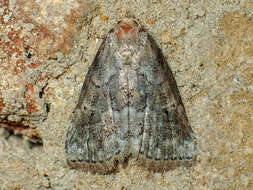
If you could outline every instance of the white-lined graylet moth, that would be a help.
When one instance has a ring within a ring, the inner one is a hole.
[[[172,163],[178,161],[192,160],[195,154],[196,145],[193,131],[189,124],[185,111],[175,80],[169,67],[159,48],[149,34],[133,19],[124,19],[117,24],[109,33],[102,43],[93,62],[90,67],[83,85],[77,106],[74,111],[72,123],[67,133],[65,148],[69,165],[76,168],[82,168],[96,172],[107,173],[114,171],[118,164],[125,161],[130,157],[137,159],[139,162],[154,170],[166,168]]]

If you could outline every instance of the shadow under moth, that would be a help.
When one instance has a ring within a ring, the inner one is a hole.
[[[67,155],[68,164],[73,167],[100,173],[109,173],[116,170],[118,163],[123,163],[131,157],[136,159],[142,165],[154,170],[162,170],[170,167],[172,163],[181,162],[186,162],[194,158],[196,147],[194,133],[189,124],[181,98],[175,80],[169,67],[159,48],[149,34],[133,19],[126,19],[119,22],[109,33],[102,43],[89,69],[84,83],[81,92],[78,103],[73,114],[72,124],[67,133],[65,148]]]

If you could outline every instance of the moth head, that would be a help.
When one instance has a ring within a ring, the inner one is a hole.
[[[116,24],[113,30],[111,30],[108,36],[108,41],[116,57],[122,61],[122,63],[135,62],[141,58],[140,54],[144,53],[144,51],[139,50],[145,48],[145,44],[147,41],[147,37],[148,35],[142,27],[136,20],[127,18],[120,21]]]
[[[136,21],[136,20],[127,18],[118,22],[115,27],[113,32],[114,32],[119,42],[120,41],[131,40],[135,40],[135,39],[138,34],[142,29],[141,25]]]

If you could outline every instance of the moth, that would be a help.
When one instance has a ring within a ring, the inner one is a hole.
[[[65,148],[68,164],[74,168],[80,168],[96,172],[109,173],[115,170],[119,163],[123,163],[131,157],[149,168],[156,170],[157,168],[162,169],[177,161],[183,161],[192,160],[196,151],[195,135],[189,124],[183,104],[177,87],[176,82],[168,65],[160,50],[152,38],[141,26],[138,22],[133,19],[124,19],[116,24],[116,25],[109,33],[102,43],[89,69],[85,79],[77,105],[73,113],[73,118],[72,123],[67,133]]]

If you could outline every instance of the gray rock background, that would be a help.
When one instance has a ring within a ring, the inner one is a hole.
[[[253,30],[253,0],[210,0],[206,1],[196,0],[191,1],[141,0],[114,1],[76,0],[0,0],[0,190],[39,189],[106,189],[128,190],[135,189],[253,189]],[[196,164],[191,167],[180,167],[164,173],[154,173],[136,165],[134,160],[130,160],[128,167],[120,169],[119,173],[110,175],[94,175],[77,170],[69,169],[65,159],[64,146],[66,132],[70,122],[71,114],[76,104],[87,70],[93,59],[99,46],[109,30],[122,18],[127,15],[134,16],[154,38],[162,50],[174,74],[192,127],[197,134],[198,146],[198,155]]]

